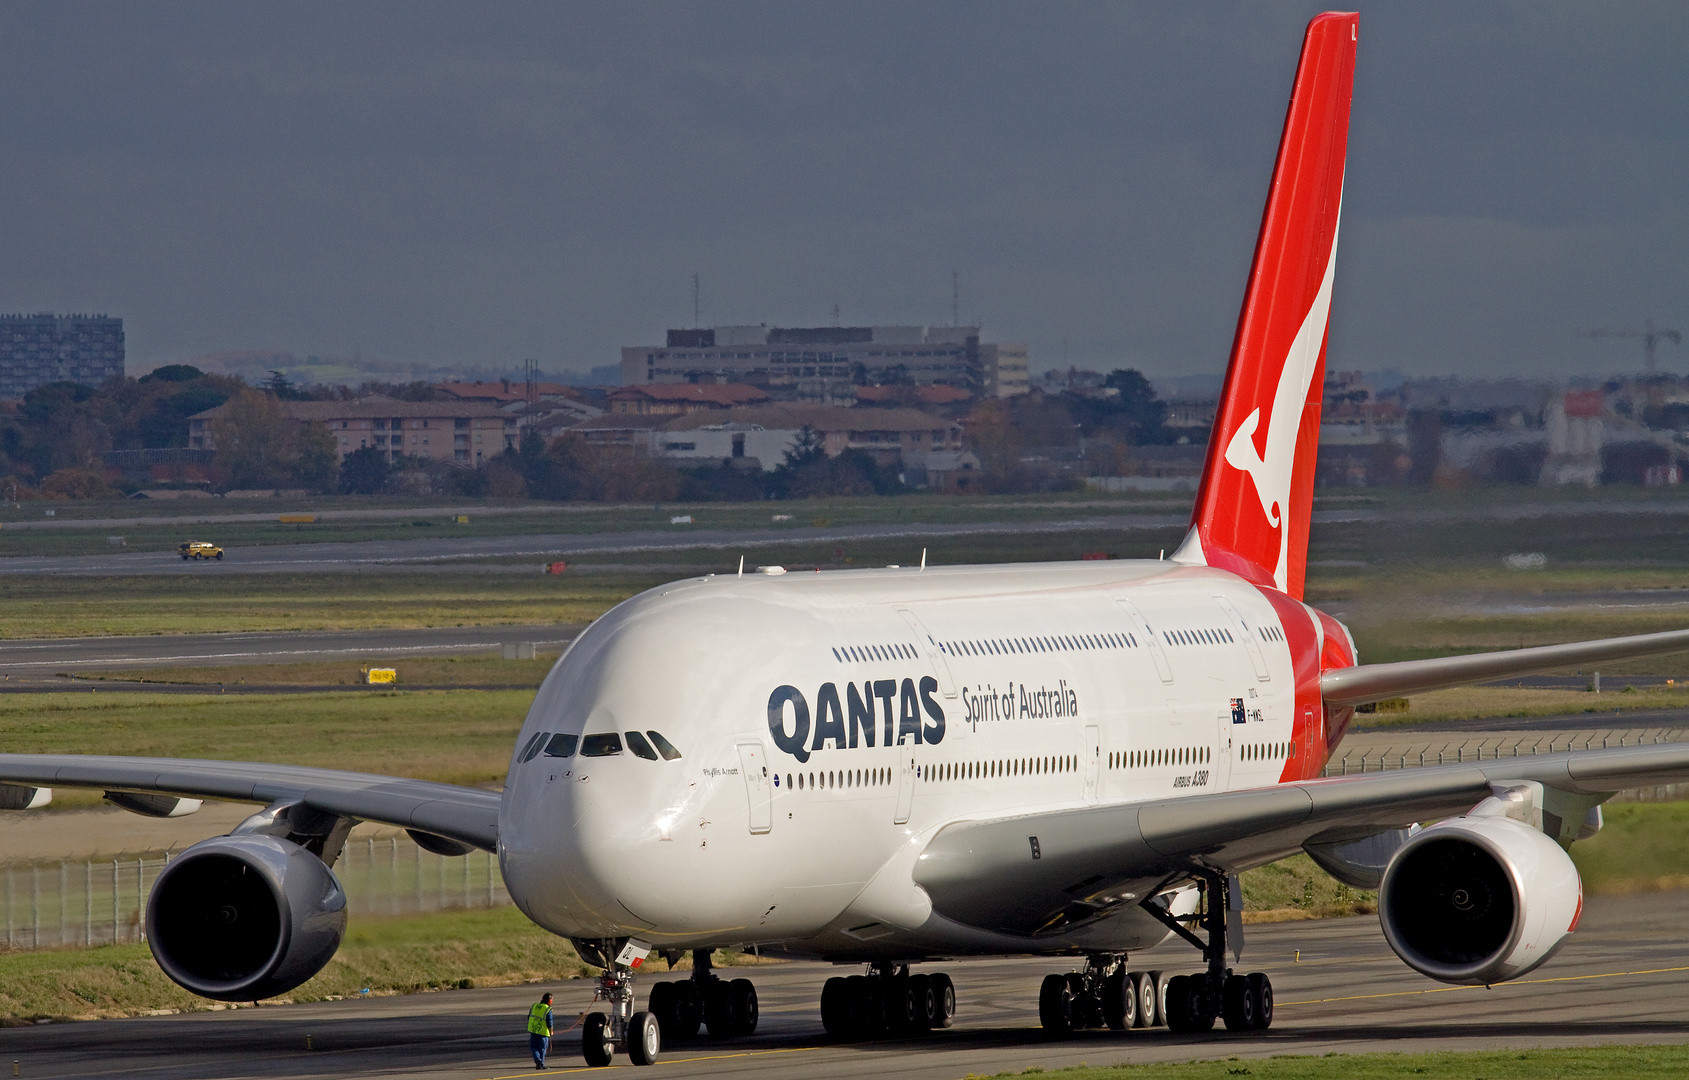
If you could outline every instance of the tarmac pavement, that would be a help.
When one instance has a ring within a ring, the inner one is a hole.
[[[854,1044],[833,1043],[822,1032],[816,1001],[824,978],[856,970],[813,963],[772,964],[722,973],[753,978],[759,989],[761,1020],[756,1036],[719,1042],[704,1038],[664,1048],[655,1076],[749,1076],[762,1080],[942,1080],[1038,1067],[1339,1052],[1464,1050],[1687,1042],[1689,1025],[1689,893],[1651,893],[1589,899],[1580,929],[1558,956],[1523,980],[1490,988],[1447,987],[1413,973],[1391,954],[1373,917],[1250,926],[1241,970],[1263,970],[1273,978],[1278,1005],[1274,1026],[1265,1033],[1174,1036],[1162,1029],[1127,1032],[1089,1031],[1051,1040],[1037,1028],[1036,997],[1041,976],[1069,965],[1050,959],[984,960],[925,966],[949,971],[958,989],[956,1027],[921,1038]],[[373,1076],[483,1080],[532,1076],[523,1027],[527,1005],[546,989],[556,994],[561,1028],[590,1006],[590,980],[550,984],[0,1030],[0,1068],[13,1060],[24,1077],[310,1078],[324,1080]],[[1196,953],[1182,944],[1166,944],[1133,957],[1134,968],[1196,971]],[[557,1038],[552,1071],[581,1071],[577,1034]],[[614,1068],[633,1069],[619,1054]]]

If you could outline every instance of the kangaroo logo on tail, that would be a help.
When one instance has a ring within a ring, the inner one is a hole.
[[[1262,409],[1255,407],[1237,428],[1225,449],[1225,463],[1251,477],[1268,524],[1279,532],[1279,551],[1272,572],[1274,583],[1282,592],[1287,590],[1289,531],[1285,526],[1291,493],[1296,448],[1304,407],[1323,349],[1330,304],[1336,247],[1334,230],[1330,256],[1319,291],[1285,357],[1271,405],[1264,453],[1258,452],[1255,437]]]

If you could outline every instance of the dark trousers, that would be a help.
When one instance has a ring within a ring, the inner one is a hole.
[[[549,1036],[530,1033],[529,1038],[531,1054],[536,1065],[543,1065],[548,1052],[550,1040]]]

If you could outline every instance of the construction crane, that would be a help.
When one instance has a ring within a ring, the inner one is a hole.
[[[1585,331],[1582,336],[1594,338],[1621,338],[1642,340],[1645,350],[1646,372],[1653,373],[1656,369],[1656,347],[1662,341],[1668,341],[1674,344],[1682,345],[1682,334],[1676,329],[1656,329],[1651,319],[1647,319],[1642,330],[1628,329],[1602,328]]]

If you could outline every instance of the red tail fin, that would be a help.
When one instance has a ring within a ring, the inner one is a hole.
[[[1326,13],[1313,19],[1307,30],[1200,489],[1188,537],[1175,558],[1224,568],[1300,599],[1302,594],[1323,382],[1325,348],[1341,202],[1358,24],[1356,13]]]

